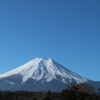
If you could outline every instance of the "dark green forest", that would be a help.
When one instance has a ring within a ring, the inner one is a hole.
[[[59,93],[51,92],[52,91],[43,92],[39,92],[23,91],[0,91],[0,100],[100,100],[100,94],[96,94],[93,89],[89,86],[85,84],[80,84],[82,85],[73,86],[68,89],[66,89]],[[100,90],[99,88],[98,90]]]

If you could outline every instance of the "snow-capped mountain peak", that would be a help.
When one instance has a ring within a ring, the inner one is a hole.
[[[100,83],[98,81],[98,83],[87,79],[75,73],[64,67],[60,64],[53,60],[49,58],[36,58],[17,68],[6,73],[0,75],[0,90],[13,90],[15,91],[20,90],[37,91],[46,91],[50,90],[52,91],[59,92],[66,88],[70,86],[70,83],[74,84],[87,83],[94,87],[97,92]]]
[[[59,80],[65,83],[71,83],[72,81],[76,81],[76,83],[80,83],[88,81],[87,80],[87,79],[80,76],[69,70],[64,68],[63,66],[59,64],[55,61],[49,58],[48,59],[46,58],[36,58],[23,65],[15,69],[4,74],[0,75],[0,78],[7,77],[17,74],[15,75],[18,75],[22,76],[22,84],[28,80],[29,78],[33,78],[32,79],[37,81],[42,80],[42,82],[49,82],[54,79]]]

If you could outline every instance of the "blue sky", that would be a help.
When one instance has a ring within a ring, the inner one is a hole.
[[[100,0],[0,0],[0,72],[1,74],[17,67],[33,59],[38,57],[51,58],[55,60],[63,65],[67,68],[81,75],[94,80],[99,80],[100,82]]]

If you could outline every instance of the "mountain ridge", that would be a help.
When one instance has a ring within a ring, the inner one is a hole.
[[[79,75],[74,72],[71,71],[60,64],[58,63],[54,60],[50,58],[36,58],[23,65],[17,68],[6,73],[0,75],[0,87],[1,85],[0,89],[3,90],[4,88],[4,90],[8,89],[9,90],[23,90],[40,91],[45,91],[50,90],[59,92],[60,91],[61,91],[69,86],[69,84],[73,83],[76,84],[84,83],[88,83],[90,80]]]

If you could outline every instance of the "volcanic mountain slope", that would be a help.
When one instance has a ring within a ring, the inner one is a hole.
[[[89,80],[67,69],[55,61],[49,58],[50,59],[42,58],[38,58],[34,59],[27,63],[13,70],[8,72],[1,75],[0,76],[0,90],[13,90],[15,91],[20,90],[37,91],[47,91],[49,90],[57,92],[63,91],[62,90],[67,88],[70,84],[71,83],[79,84],[82,83],[88,83]]]

